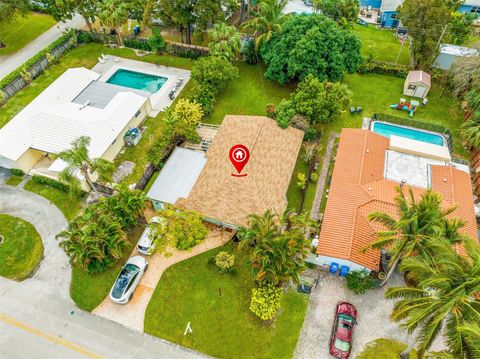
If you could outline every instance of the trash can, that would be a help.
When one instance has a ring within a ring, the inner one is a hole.
[[[339,264],[335,262],[332,262],[330,265],[329,272],[333,274],[337,272],[339,268]]]
[[[349,267],[345,266],[342,266],[340,270],[339,276],[344,277],[348,274],[349,270]]]

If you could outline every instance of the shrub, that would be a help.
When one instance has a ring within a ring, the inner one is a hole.
[[[253,288],[251,298],[250,309],[256,316],[265,321],[272,320],[275,316],[281,304],[282,293],[282,289],[271,284],[263,284],[257,288]]]
[[[296,187],[297,186],[302,192],[305,188],[306,184],[306,177],[305,173],[299,172],[296,177],[297,177]]]
[[[149,45],[152,51],[159,52],[164,50],[166,46],[166,44],[164,38],[162,37],[160,29],[156,28],[153,30],[153,34],[149,37],[148,42]]]
[[[366,61],[358,68],[357,72],[361,74],[370,73],[385,74],[390,75],[401,78],[406,78],[409,70],[408,66],[398,64],[396,65],[394,64],[375,61]]]
[[[268,103],[265,108],[266,110],[266,114],[268,118],[275,119],[275,114],[276,108],[275,104],[271,103]]]
[[[295,110],[291,101],[283,99],[276,107],[275,114],[275,118],[278,124],[281,128],[287,128],[290,124],[290,122],[295,114],[296,114]]]
[[[367,290],[375,287],[375,283],[373,279],[369,278],[369,273],[365,270],[360,271],[354,271],[347,273],[346,280],[347,286],[353,293],[357,295],[365,293]]]
[[[152,50],[150,45],[148,41],[135,38],[131,37],[126,37],[128,38],[124,38],[124,46],[131,48],[132,48],[145,51],[150,51]]]
[[[219,271],[224,273],[229,271],[232,268],[234,264],[235,257],[233,254],[229,254],[228,252],[223,251],[218,253],[215,257],[215,264],[219,270]]]
[[[255,48],[255,43],[254,39],[250,39],[246,41],[241,42],[243,43],[242,44],[240,52],[242,55],[244,63],[245,62],[249,64],[254,64],[258,63],[259,59]]]
[[[198,213],[191,211],[177,211],[171,207],[167,207],[162,213],[163,216],[168,219],[169,223],[167,232],[166,234],[175,245],[177,249],[183,250],[187,250],[195,246],[205,239],[208,232],[202,220],[202,217]]]
[[[37,176],[35,175],[33,176],[32,177],[32,181],[37,184],[57,189],[64,192],[69,193],[69,186],[49,178],[41,176]]]
[[[313,127],[310,127],[306,129],[304,136],[304,141],[313,141],[319,138],[319,134],[317,130]]]
[[[77,41],[80,43],[89,43],[93,42],[93,38],[90,32],[84,31],[80,31],[77,37]]]
[[[10,173],[13,175],[17,176],[22,177],[26,174],[25,173],[23,170],[19,169],[12,168],[11,170],[10,168]]]
[[[310,176],[310,181],[315,183],[316,182],[318,181],[318,177],[319,177],[317,173],[316,172],[312,172]]]

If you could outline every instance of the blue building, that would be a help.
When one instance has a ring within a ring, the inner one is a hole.
[[[473,13],[477,14],[477,17],[480,17],[480,0],[467,0],[459,7],[458,12],[463,13]]]

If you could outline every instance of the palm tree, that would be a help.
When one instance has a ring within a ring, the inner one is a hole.
[[[124,1],[118,0],[105,0],[102,4],[98,17],[100,21],[103,25],[108,27],[116,32],[117,36],[120,46],[123,46],[123,42],[122,38],[120,34],[117,30],[117,28],[125,23],[128,19],[128,14],[127,7]]]
[[[87,136],[83,136],[72,142],[70,149],[60,152],[57,157],[67,163],[67,167],[59,174],[59,178],[61,181],[69,183],[72,188],[78,189],[79,185],[79,181],[77,177],[79,173],[84,177],[91,189],[98,193],[94,184],[91,178],[91,174],[96,171],[100,179],[105,180],[108,178],[108,173],[111,171],[112,167],[111,163],[101,158],[95,159],[90,159],[88,152],[88,147],[90,143],[90,138]]]
[[[468,353],[468,358],[476,359],[480,359],[480,324],[473,322],[467,322],[457,328],[461,335],[463,336],[466,348],[466,352]]]
[[[467,94],[466,99],[467,101],[470,109],[474,112],[476,112],[480,111],[480,90],[472,90]]]
[[[476,148],[480,148],[480,111],[475,113],[474,113],[472,117],[468,120],[464,122],[461,128],[463,137],[468,144],[469,145]]]
[[[144,192],[139,190],[130,190],[126,184],[122,184],[115,187],[116,192],[115,195],[106,198],[102,198],[100,201],[99,206],[105,208],[106,211],[113,214],[121,225],[123,229],[127,229],[129,227],[137,224],[139,219],[143,216],[143,211],[146,206],[146,196]]]
[[[420,201],[416,202],[412,189],[409,189],[409,201],[401,188],[397,188],[397,195],[395,200],[399,214],[398,220],[387,213],[375,211],[368,216],[369,220],[380,223],[386,227],[386,230],[377,232],[376,235],[377,239],[369,246],[376,249],[383,249],[388,246],[391,259],[389,269],[385,279],[381,284],[384,285],[396,268],[400,260],[415,253],[429,255],[425,248],[425,241],[430,238],[438,238],[444,235],[446,217],[453,212],[456,208],[451,208],[444,210],[440,207],[442,202],[440,195],[432,191],[428,191],[422,195]]]
[[[243,24],[243,28],[254,30],[254,35],[256,39],[256,50],[258,50],[263,42],[269,42],[273,34],[282,32],[282,24],[285,18],[283,10],[288,2],[288,0],[262,0],[258,5],[258,9],[253,15],[254,17]]]
[[[468,322],[478,323],[480,319],[480,246],[471,239],[464,241],[466,255],[462,256],[456,253],[449,242],[443,239],[429,240],[426,249],[436,255],[434,261],[429,257],[417,256],[404,259],[400,265],[401,270],[414,272],[419,279],[418,287],[392,287],[387,290],[385,296],[390,299],[401,299],[395,303],[391,318],[397,322],[402,322],[400,326],[410,334],[416,332],[416,341],[420,357],[428,350],[435,339],[441,333],[446,339],[451,352],[458,357],[464,357],[468,350],[467,342],[472,339],[461,328]],[[401,358],[407,358],[412,347],[410,346],[401,354]]]
[[[297,214],[291,211],[285,211],[282,215],[274,214],[272,211],[268,210],[261,215],[251,215],[248,217],[249,227],[239,230],[240,245],[249,244],[256,247],[252,251],[250,262],[257,282],[265,281],[277,285],[281,285],[287,280],[292,279],[297,283],[299,279],[299,275],[305,268],[304,260],[310,251],[310,243],[305,234],[308,228],[318,226],[315,222],[311,220],[308,212]]]
[[[210,40],[209,47],[211,56],[217,56],[229,61],[235,60],[240,52],[241,44],[240,35],[237,29],[233,26],[229,26],[224,23],[215,24],[210,33]]]

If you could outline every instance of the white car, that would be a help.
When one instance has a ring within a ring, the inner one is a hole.
[[[161,230],[163,230],[167,223],[166,219],[162,217],[153,217],[150,222],[145,229],[140,238],[137,244],[136,248],[138,252],[144,255],[151,255],[155,248],[154,240],[155,232],[159,225]]]
[[[112,301],[118,304],[125,304],[129,302],[133,296],[133,294],[141,278],[148,268],[148,262],[143,256],[135,256],[130,258],[129,258],[125,265],[124,265],[111,289],[109,296]]]

